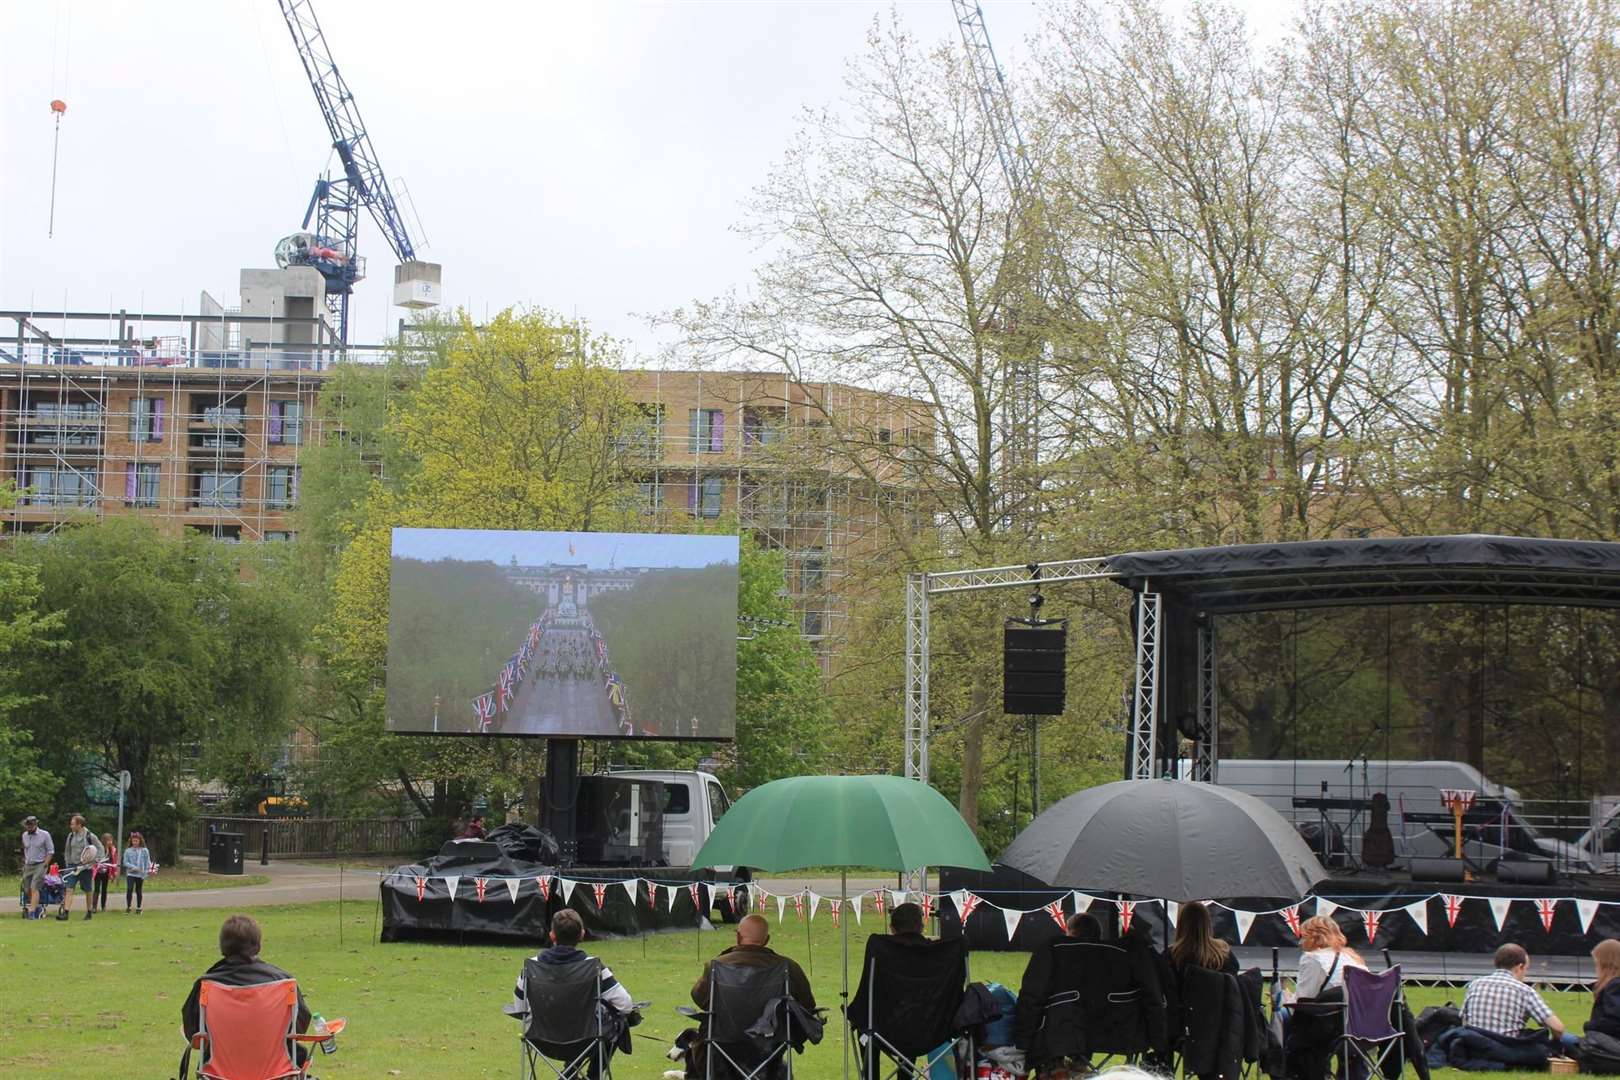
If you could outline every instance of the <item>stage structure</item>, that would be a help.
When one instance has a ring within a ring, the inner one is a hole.
[[[1228,615],[1307,608],[1458,603],[1620,609],[1620,543],[1478,535],[1309,541],[1134,553],[1033,564],[908,575],[906,591],[905,775],[926,782],[929,774],[929,615],[933,597],[988,589],[1045,587],[1066,582],[1113,580],[1131,591],[1136,658],[1129,706],[1126,777],[1145,778],[1177,775],[1178,733],[1193,741],[1191,779],[1213,781],[1218,754],[1217,618]]]

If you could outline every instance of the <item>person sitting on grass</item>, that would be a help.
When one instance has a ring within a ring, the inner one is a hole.
[[[1584,1028],[1585,1033],[1598,1032],[1620,1040],[1620,976],[1620,940],[1610,938],[1599,942],[1591,954],[1594,964],[1593,1004],[1591,1014]]]
[[[1530,959],[1526,950],[1520,945],[1509,943],[1498,947],[1494,957],[1494,972],[1468,983],[1461,1014],[1463,1026],[1501,1037],[1516,1038],[1522,1035],[1530,1019],[1538,1022],[1554,1037],[1555,1047],[1572,1054],[1580,1038],[1569,1031],[1534,988],[1525,981]]]
[[[237,914],[226,918],[219,932],[220,959],[195,981],[182,1007],[182,1030],[188,1042],[201,1030],[200,999],[203,981],[209,981],[232,987],[250,986],[294,978],[289,973],[258,958],[263,938],[259,926],[249,915]],[[306,1033],[313,1018],[300,986],[298,990],[295,1030],[301,1034]],[[310,1053],[305,1044],[299,1042],[296,1046],[297,1063],[302,1065]],[[208,1061],[205,1049],[203,1063]]]

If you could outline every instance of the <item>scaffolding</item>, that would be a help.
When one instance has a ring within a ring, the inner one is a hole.
[[[897,518],[922,526],[920,502],[883,444],[922,447],[933,442],[932,412],[918,400],[834,383],[802,383],[782,373],[652,370],[627,372],[627,389],[647,420],[646,450],[640,464],[642,507],[658,520],[677,514],[713,519],[729,512],[763,549],[784,555],[784,590],[798,617],[800,628],[825,668],[830,665],[848,637],[852,561],[880,551]],[[851,445],[868,439],[875,450],[863,469],[850,460]]]
[[[298,450],[322,437],[316,399],[337,354],[329,344],[288,344],[299,338],[321,342],[320,319],[251,316],[221,309],[210,316],[67,311],[47,316],[31,311],[0,311],[0,322],[16,327],[0,348],[0,475],[16,484],[19,500],[2,517],[6,533],[51,532],[65,525],[129,512],[151,518],[169,529],[189,529],[227,542],[291,539],[291,511],[298,501]],[[280,343],[256,344],[255,332]]]

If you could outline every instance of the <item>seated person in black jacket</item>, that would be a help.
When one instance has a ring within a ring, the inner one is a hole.
[[[238,914],[225,919],[219,933],[219,949],[222,956],[194,984],[182,1008],[183,1031],[188,1041],[201,1030],[200,999],[202,984],[205,980],[232,987],[250,986],[294,978],[285,971],[258,958],[263,938],[258,924],[249,916]],[[313,1016],[298,988],[295,1030],[301,1034],[308,1031]],[[296,1046],[297,1063],[302,1065],[309,1052],[305,1044],[299,1042]],[[204,1048],[202,1062],[207,1063],[209,1051]]]
[[[1586,1032],[1598,1032],[1620,1039],[1620,939],[1604,939],[1591,952],[1595,967],[1594,997],[1591,1015],[1585,1026]]]
[[[1095,1053],[1167,1057],[1168,1045],[1164,996],[1148,951],[1100,941],[1100,925],[1088,914],[1078,913],[1068,920],[1066,935],[1033,952],[1022,981],[1018,1000],[1016,1043],[1032,1066],[1050,1068],[1067,1061],[1084,1066]]]

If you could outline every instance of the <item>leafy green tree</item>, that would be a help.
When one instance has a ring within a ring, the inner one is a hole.
[[[40,605],[41,587],[36,567],[8,558],[0,560],[0,821],[13,822],[27,812],[47,812],[53,797],[62,785],[61,776],[40,765],[40,754],[25,724],[30,713],[46,700],[35,677],[39,663],[64,644],[59,636],[64,622],[62,615],[45,611]],[[0,507],[9,507],[15,501],[15,486],[0,482]]]
[[[39,581],[38,605],[59,615],[67,644],[40,659],[33,673],[51,692],[29,709],[23,722],[51,766],[69,776],[86,758],[102,763],[110,776],[127,769],[132,778],[128,801],[136,813],[175,798],[182,766],[198,766],[193,748],[203,743],[255,748],[261,762],[280,745],[290,723],[303,640],[298,612],[269,576],[244,567],[242,552],[197,536],[172,537],[135,518],[118,517],[66,531],[16,552]]]

